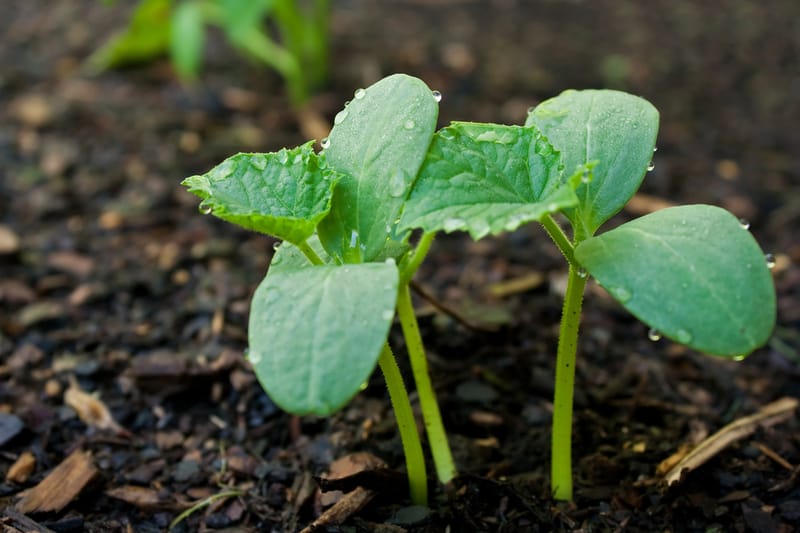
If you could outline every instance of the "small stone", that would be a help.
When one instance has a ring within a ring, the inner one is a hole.
[[[8,255],[16,253],[19,249],[20,238],[8,225],[0,225],[0,255]]]

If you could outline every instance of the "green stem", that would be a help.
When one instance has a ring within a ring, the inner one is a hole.
[[[429,444],[439,480],[445,484],[450,482],[456,475],[456,470],[442,421],[440,412],[428,371],[428,366],[422,341],[412,303],[408,284],[404,284],[399,288],[397,307],[398,314],[407,347],[418,394]]]
[[[581,316],[582,301],[587,277],[581,276],[577,265],[569,264],[568,280],[562,315],[557,355],[555,378],[555,391],[553,409],[551,455],[551,488],[554,498],[558,500],[572,500],[573,488],[571,458],[572,424],[575,368],[579,325]]]
[[[379,364],[385,380],[399,430],[405,457],[411,501],[416,505],[427,506],[427,476],[422,447],[408,395],[399,369],[391,349],[387,342],[382,350],[379,360]]]
[[[301,252],[307,257],[312,264],[317,265],[321,265],[324,263],[318,255],[308,243],[306,240],[296,245]]]
[[[408,285],[427,254],[435,237],[435,232],[423,233],[419,241],[410,258],[406,264],[402,266],[400,277],[400,286]]]
[[[550,215],[546,215],[542,218],[541,222],[550,237],[562,253],[571,266],[576,264],[574,256],[574,247],[562,229]]]

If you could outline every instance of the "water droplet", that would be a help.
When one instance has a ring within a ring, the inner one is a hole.
[[[261,362],[262,358],[262,356],[260,352],[255,350],[248,350],[246,357],[252,365],[257,365]]]
[[[622,303],[629,301],[632,296],[632,294],[630,290],[624,287],[618,286],[609,288],[609,291],[615,299]]]
[[[444,221],[443,226],[444,231],[449,232],[455,231],[461,229],[465,226],[465,220],[458,218],[449,218]]]
[[[577,270],[577,276],[583,279],[587,278],[588,274],[588,273],[585,268],[582,267]]]
[[[654,170],[655,168],[655,163],[652,161],[651,160],[647,167],[647,171],[649,172]]]
[[[748,230],[750,227],[750,223],[746,219],[740,218],[739,220],[739,224],[743,229]]]
[[[693,337],[691,333],[684,329],[678,329],[675,335],[675,340],[683,344],[687,344],[691,341]]]
[[[441,101],[442,99],[442,94],[441,92],[437,90],[433,90],[432,93],[431,93],[434,99],[437,103]]]
[[[281,254],[274,254],[270,263],[271,266],[273,266],[281,264],[283,260],[283,255]]]
[[[284,149],[283,149],[278,152],[278,160],[280,163],[285,165],[288,161],[288,152]]]
[[[529,106],[527,110],[527,114],[531,114],[535,109],[535,106]]]
[[[766,264],[769,269],[773,269],[776,265],[776,259],[773,253],[766,253],[765,258]]]
[[[588,171],[584,171],[583,175],[581,177],[581,182],[584,183],[588,183],[592,180]]]
[[[258,170],[265,170],[267,163],[266,157],[262,154],[254,154],[250,159],[250,164]]]
[[[384,262],[385,264],[390,265],[396,265],[396,262],[394,258],[388,257]]]
[[[394,316],[394,311],[390,309],[388,309],[383,311],[381,315],[384,320],[391,320]]]
[[[346,119],[348,115],[348,111],[345,109],[339,112],[338,112],[334,118],[334,125],[336,125],[340,124]]]
[[[652,341],[656,341],[660,340],[662,336],[660,332],[656,329],[654,328],[650,328],[648,332],[648,338]]]
[[[747,354],[737,354],[739,355],[735,355],[731,358],[735,361],[740,361],[744,360],[747,356]]]
[[[405,129],[410,130],[414,128],[415,126],[416,125],[414,120],[413,120],[410,119],[405,121],[404,126]]]
[[[330,147],[330,140],[327,136],[320,141],[320,144],[322,148],[322,149],[326,149]]]
[[[351,233],[349,245],[350,248],[355,248],[358,244],[359,235],[358,231],[352,229]]]
[[[553,212],[554,212],[558,211],[558,205],[555,203],[549,203],[547,207],[548,211]]]
[[[401,170],[397,170],[393,176],[390,181],[390,185],[389,192],[392,197],[399,197],[403,195],[406,191],[407,185],[404,172]]]
[[[362,88],[358,88],[354,93],[354,98],[357,100],[363,99],[366,93],[366,90]]]
[[[198,209],[201,214],[207,215],[212,213],[213,209],[211,205],[204,202],[199,205]]]
[[[654,153],[657,152],[658,148],[657,146],[654,146],[653,151]]]

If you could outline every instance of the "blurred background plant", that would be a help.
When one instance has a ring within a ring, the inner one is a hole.
[[[306,105],[314,92],[326,83],[328,74],[329,39],[328,34],[330,9],[329,0],[140,0],[132,12],[127,26],[90,56],[88,64],[91,71],[96,72],[147,62],[167,54],[181,79],[188,82],[196,80],[200,73],[207,30],[212,26],[220,28],[226,38],[235,49],[276,71],[284,80],[288,98],[293,108],[300,110]],[[116,0],[102,0],[108,5]]]

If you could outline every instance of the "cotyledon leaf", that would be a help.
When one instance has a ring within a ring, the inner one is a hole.
[[[671,339],[703,352],[730,357],[743,356],[766,342],[774,327],[776,311],[775,289],[764,255],[754,238],[729,211],[706,205],[691,205],[664,209],[622,225],[617,228],[579,243],[574,251],[576,259],[614,298],[639,319]]]
[[[294,149],[264,154],[257,153],[247,154],[243,153],[232,156],[205,174],[188,177],[182,182],[190,191],[203,199],[200,208],[202,213],[210,213],[229,222],[294,243],[303,242],[314,233],[317,225],[330,209],[333,188],[340,176],[325,165],[324,158],[315,155],[310,142]]]
[[[395,248],[389,240],[397,240],[394,225],[427,151],[435,129],[438,112],[438,104],[430,89],[421,80],[402,74],[394,74],[365,89],[356,90],[352,101],[335,116],[333,128],[328,139],[324,142],[327,159],[331,167],[345,176],[336,187],[331,212],[322,222],[318,230],[321,242],[330,255],[340,260],[353,263],[375,260],[386,255],[386,247]],[[405,250],[397,247],[399,254]]]
[[[405,205],[400,225],[401,229],[423,228],[427,232],[443,230],[448,232],[458,230],[468,231],[475,240],[491,234],[514,230],[522,224],[534,220],[540,220],[543,215],[561,210],[576,203],[574,191],[576,183],[562,178],[559,154],[536,127],[527,127],[455,122],[436,134],[414,187]]]
[[[658,111],[646,100],[623,92],[610,90],[568,90],[558,96],[543,102],[532,110],[525,125],[536,125],[562,155],[566,173],[570,174],[581,165],[597,161],[591,181],[580,185],[576,192],[579,202],[577,206],[565,211],[577,235],[583,237],[592,236],[600,226],[623,207],[638,189],[652,161],[659,121]]]
[[[356,394],[375,368],[393,318],[397,295],[398,271],[393,260],[382,263],[312,266],[295,270],[279,268],[270,270],[254,294],[249,321],[249,359],[261,384],[275,403],[288,412],[300,415],[304,414],[329,415],[340,408]]]

